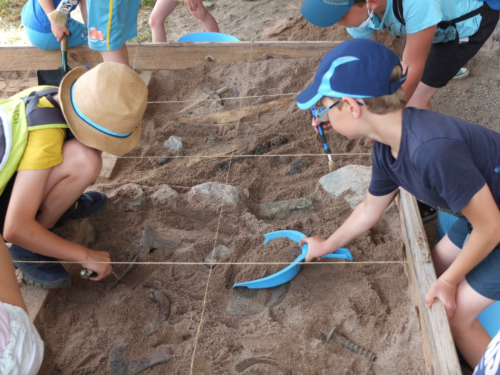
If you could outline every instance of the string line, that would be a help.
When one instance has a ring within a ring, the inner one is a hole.
[[[171,156],[122,156],[118,159],[138,159],[163,158],[169,159],[186,158],[208,158],[212,159],[219,158],[227,158],[231,155],[190,155],[180,156],[175,155]],[[241,157],[249,158],[266,157],[279,157],[283,156],[294,157],[301,156],[320,157],[325,157],[325,154],[314,154],[306,153],[304,154],[278,154],[248,155],[246,154],[232,155],[233,159]],[[370,156],[372,153],[332,153],[331,156]],[[102,156],[103,159],[114,159],[117,157],[107,156]]]
[[[348,261],[332,262],[213,262],[209,263],[201,262],[176,262],[140,261],[130,262],[110,261],[108,262],[84,262],[87,264],[101,264],[124,265],[136,264],[137,265],[215,265],[287,265],[294,264],[303,265],[336,264],[352,264],[350,265],[359,264],[408,264],[408,261],[366,261],[352,262]],[[13,261],[13,263],[36,264],[52,264],[56,263],[63,264],[80,264],[83,262],[61,261]],[[412,263],[427,263],[429,262],[415,261]]]
[[[268,97],[291,96],[296,96],[300,93],[299,92],[295,93],[273,94],[258,95],[239,97],[234,97],[220,98],[225,101],[232,100],[237,100],[252,99]],[[205,101],[216,100],[214,99],[211,98],[207,99],[190,100],[174,101],[155,101],[147,102],[147,104],[169,104],[188,103],[192,103],[201,101],[201,100]],[[268,103],[264,103],[262,104],[266,104]]]

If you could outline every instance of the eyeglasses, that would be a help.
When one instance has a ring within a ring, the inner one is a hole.
[[[328,113],[330,109],[331,109],[339,103],[342,101],[338,100],[328,107],[321,105],[316,104],[311,108],[311,112],[314,118],[319,120],[323,122],[327,122],[329,121],[328,117]],[[356,101],[359,105],[364,106],[364,103],[357,101]],[[322,117],[325,116],[325,118]]]

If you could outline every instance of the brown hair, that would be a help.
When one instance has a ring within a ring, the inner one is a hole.
[[[367,98],[363,99],[363,103],[364,102],[368,110],[372,113],[381,115],[390,113],[405,107],[407,103],[406,97],[402,87],[400,87],[396,92],[390,95],[386,95],[378,97]],[[390,84],[401,78],[402,72],[401,65],[395,66],[391,75]],[[339,109],[342,109],[343,102],[339,102]]]

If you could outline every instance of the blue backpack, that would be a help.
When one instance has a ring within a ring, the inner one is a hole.
[[[447,21],[442,21],[438,24],[438,28],[446,29],[450,26],[454,26],[456,29],[456,24],[458,23],[474,17],[480,14],[489,7],[494,10],[500,10],[500,0],[484,0],[484,4],[479,8],[473,11],[454,19]],[[403,0],[393,0],[393,9],[395,18],[403,25],[407,24],[406,23],[403,14]]]

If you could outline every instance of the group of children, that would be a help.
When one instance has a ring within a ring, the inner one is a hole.
[[[485,42],[492,32],[499,18],[500,0],[305,0],[301,12],[309,22],[324,27],[337,23],[347,26],[350,34],[356,37],[341,44],[325,56],[318,67],[313,83],[297,97],[298,108],[312,111],[312,125],[334,130],[350,138],[368,137],[373,140],[371,181],[366,198],[328,239],[309,237],[301,241],[310,245],[306,261],[311,261],[336,250],[371,228],[378,221],[401,186],[431,207],[451,212],[461,217],[442,240],[431,250],[438,279],[429,289],[426,299],[427,308],[438,298],[445,305],[454,339],[458,349],[477,374],[500,374],[500,336],[492,341],[477,319],[478,315],[500,297],[500,175],[493,170],[500,165],[500,134],[481,126],[430,111],[430,100],[437,91],[448,83]],[[67,29],[39,21],[58,4],[58,0],[29,0],[23,12],[23,22],[32,43],[46,49],[56,46],[63,33],[69,34],[70,46],[85,43],[87,29],[94,25],[103,44],[90,46],[102,51],[105,62],[90,70],[82,66],[67,74],[59,87],[34,87],[0,103],[0,123],[3,129],[0,168],[0,229],[6,241],[11,241],[10,256],[26,280],[47,288],[58,288],[70,285],[69,276],[56,259],[75,261],[96,272],[95,282],[112,273],[111,264],[97,263],[109,261],[109,253],[92,250],[65,240],[51,232],[51,228],[64,220],[87,217],[104,209],[108,199],[100,192],[82,193],[98,177],[102,165],[101,150],[120,157],[138,144],[141,133],[141,120],[147,104],[147,87],[134,71],[125,64],[127,38],[136,36],[113,23],[115,11],[136,12],[139,1],[124,1],[74,0],[88,16],[87,27],[69,19]],[[0,374],[36,374],[43,358],[43,343],[29,319],[6,247],[2,241],[0,250]],[[163,20],[175,7],[173,0],[158,0],[150,20],[156,42],[164,37]],[[392,51],[375,41],[376,29],[407,37],[402,63]],[[198,0],[186,0],[186,4],[209,31],[217,31],[217,25]],[[106,18],[108,26],[91,23]],[[54,263],[23,263],[30,260]]]

